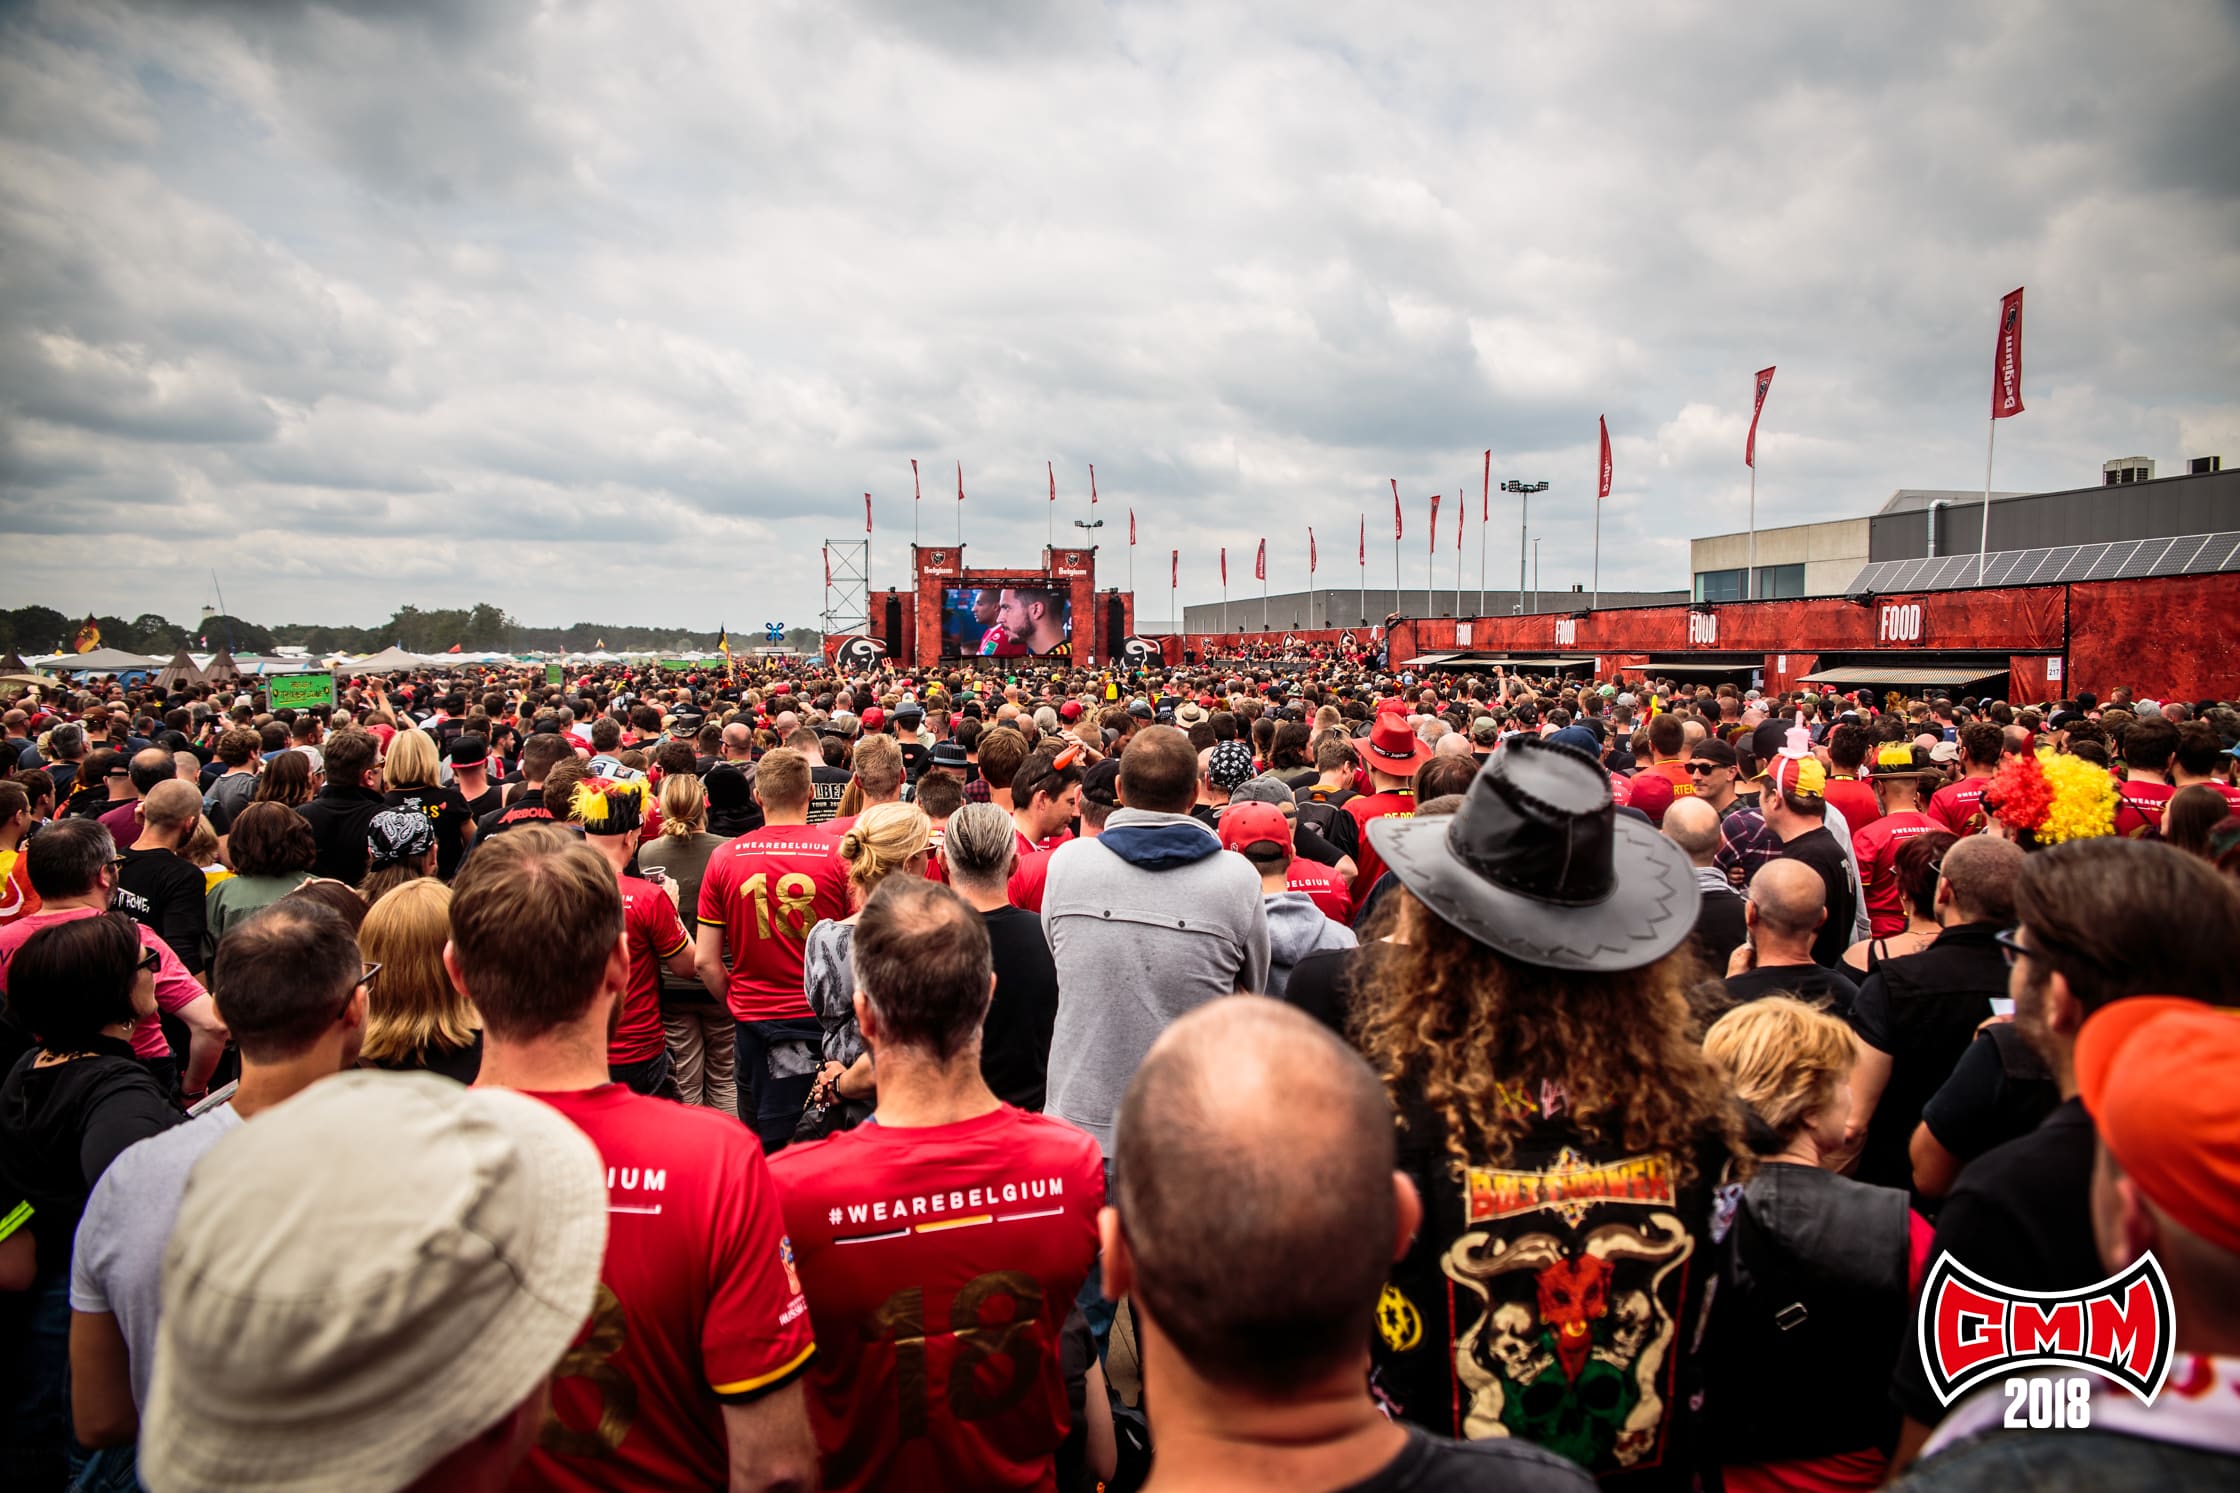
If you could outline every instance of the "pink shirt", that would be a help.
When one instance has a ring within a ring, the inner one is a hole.
[[[156,998],[159,1011],[174,1013],[208,994],[161,938],[148,926],[134,923],[143,947],[156,950],[160,961],[156,977]],[[78,907],[35,913],[0,929],[0,993],[5,993],[7,972],[17,951],[34,934],[43,928],[92,916],[105,909]],[[135,1054],[144,1060],[170,1059],[173,1054],[158,1021],[143,1021],[135,1024],[131,1039]]]

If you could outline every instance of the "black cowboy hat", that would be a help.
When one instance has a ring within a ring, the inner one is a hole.
[[[1561,969],[1621,971],[1645,966],[1678,947],[1691,933],[1702,897],[1686,854],[1645,822],[1616,816],[1608,777],[1590,757],[1574,749],[1520,737],[1511,739],[1475,777],[1460,809],[1451,816],[1383,817],[1368,824],[1370,842],[1410,892],[1441,918],[1477,941],[1523,963]]]

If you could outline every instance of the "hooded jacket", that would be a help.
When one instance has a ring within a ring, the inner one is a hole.
[[[1211,999],[1240,991],[1265,991],[1271,962],[1269,922],[1256,871],[1242,856],[1224,852],[1214,832],[1190,816],[1124,808],[1113,812],[1102,835],[1065,843],[1050,857],[1042,907],[1043,926],[1052,948],[1061,995],[1051,1042],[1047,1112],[1092,1133],[1109,1155],[1117,1106],[1144,1053],[1169,1023]]]
[[[1355,948],[1358,940],[1352,929],[1329,918],[1304,891],[1267,894],[1263,900],[1269,929],[1270,963],[1264,994],[1283,998],[1292,969],[1308,955],[1319,951]]]

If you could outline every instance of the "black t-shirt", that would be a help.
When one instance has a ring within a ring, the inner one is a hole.
[[[473,812],[463,795],[454,787],[414,788],[389,791],[384,800],[390,808],[419,812],[429,820],[436,837],[439,877],[448,881],[455,874],[464,851],[464,832]]]
[[[1924,1106],[1921,1119],[1938,1143],[1964,1163],[2003,1143],[2029,1133],[2060,1103],[2058,1085],[2049,1068],[2011,1022],[1980,1031],[1955,1065],[1951,1075]]]
[[[331,784],[296,810],[312,825],[317,851],[312,874],[337,879],[355,887],[367,872],[369,860],[367,830],[373,817],[387,806],[381,793],[366,787],[340,787]]]
[[[1857,987],[1844,975],[1819,965],[1765,965],[1728,978],[1723,982],[1728,1008],[1777,993],[1787,993],[1807,1002],[1828,1001],[1834,1014],[1844,1017],[1849,1012],[1858,992]]]
[[[553,816],[544,806],[541,786],[518,794],[511,803],[484,813],[477,819],[477,840],[523,823],[552,822]]]
[[[982,1076],[997,1097],[1022,1109],[1041,1112],[1045,1104],[1049,1055],[1058,1001],[1058,984],[1053,957],[1039,918],[1022,908],[1007,906],[982,915],[990,940],[996,986],[984,1025],[981,1058]]]
[[[1282,994],[1285,1001],[1310,1015],[1344,1038],[1347,1034],[1356,977],[1372,946],[1317,951],[1302,958],[1292,969]]]
[[[1518,1493],[1585,1493],[1597,1484],[1579,1465],[1527,1441],[1511,1438],[1458,1442],[1408,1425],[1409,1440],[1398,1455],[1372,1476],[1348,1485],[1336,1493],[1489,1493],[1493,1490],[1514,1490]]]
[[[191,972],[201,968],[206,884],[203,872],[170,849],[124,850],[110,906],[126,913],[161,936]]]
[[[2036,1130],[1977,1156],[1961,1173],[1939,1214],[1930,1260],[1948,1252],[1975,1274],[2015,1290],[2050,1294],[2080,1290],[2106,1277],[2093,1234],[2089,1197],[2096,1144],[2095,1130],[2079,1098],[2061,1103]],[[1929,1386],[1918,1352],[1901,1353],[1893,1377],[1893,1394],[1904,1413],[1923,1424],[1935,1425],[1945,1412]]]
[[[1813,943],[1813,962],[1834,969],[1850,944],[1856,906],[1849,875],[1849,863],[1840,844],[1823,824],[1783,844],[1781,856],[1807,864],[1820,875],[1826,887],[1826,917]]]
[[[812,825],[826,823],[838,815],[840,803],[852,775],[847,769],[822,765],[818,765],[811,768],[811,797],[806,821]]]

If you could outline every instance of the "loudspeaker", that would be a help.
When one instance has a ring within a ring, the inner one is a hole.
[[[1100,655],[1108,660],[1121,654],[1127,634],[1125,604],[1122,596],[1116,592],[1107,596],[1104,635],[1105,646]]]
[[[899,593],[889,592],[886,598],[884,636],[890,656],[906,664],[914,658],[913,639],[906,639],[903,627],[903,604]]]

